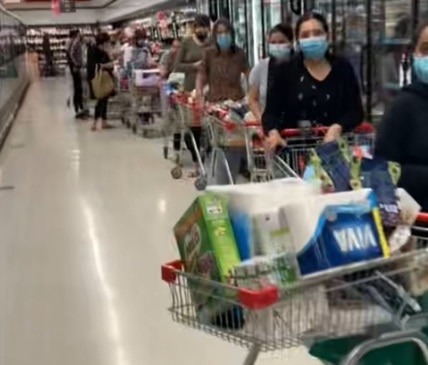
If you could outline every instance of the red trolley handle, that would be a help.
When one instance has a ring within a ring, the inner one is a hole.
[[[267,286],[259,290],[252,290],[241,288],[236,288],[238,301],[243,307],[256,310],[269,307],[279,301],[279,293],[278,288],[272,285],[273,286]],[[169,284],[175,284],[177,280],[177,274],[184,269],[183,261],[176,260],[165,264],[161,268],[161,279]]]
[[[416,221],[422,223],[428,223],[428,213],[422,212],[418,214]]]
[[[251,128],[254,127],[259,127],[262,125],[258,122],[253,121],[251,122],[247,122],[237,123],[226,121],[221,121],[221,123],[225,128],[226,130],[231,131],[239,127]]]
[[[367,122],[363,122],[354,129],[353,132],[359,134],[369,133],[373,133],[374,129],[372,125],[371,124]],[[292,129],[286,129],[282,130],[280,134],[281,134],[282,137],[293,137],[300,136],[302,133],[302,129],[296,128]],[[315,135],[319,135],[327,132],[329,128],[329,127],[324,126],[320,126],[318,127],[314,127],[309,129],[310,132]]]

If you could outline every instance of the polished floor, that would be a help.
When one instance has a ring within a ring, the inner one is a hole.
[[[196,194],[189,181],[172,181],[169,174],[170,162],[163,160],[159,142],[135,137],[122,128],[101,132],[90,132],[88,124],[75,122],[65,104],[69,88],[63,79],[36,82],[31,87],[0,158],[0,365],[163,365],[172,364],[195,365],[242,364],[245,354],[244,350],[206,335],[174,324],[168,314],[169,290],[160,280],[160,264],[176,257],[177,253],[171,234],[171,227]],[[262,358],[258,364],[310,365],[318,363],[299,350],[281,359]]]

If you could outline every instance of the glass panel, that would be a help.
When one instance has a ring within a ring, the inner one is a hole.
[[[232,8],[232,19],[231,19],[233,26],[234,24],[236,34],[235,35],[237,45],[241,47],[246,53],[248,56],[248,31],[247,27],[248,23],[247,14],[247,5],[245,0],[235,0],[231,2]]]
[[[9,114],[16,105],[25,88],[28,83],[28,78],[25,54],[25,28],[18,20],[8,13],[0,9],[0,101],[0,136],[4,130]]]

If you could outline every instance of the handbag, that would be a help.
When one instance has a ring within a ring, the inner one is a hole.
[[[114,81],[111,75],[106,71],[101,68],[102,67],[97,66],[95,76],[91,82],[92,87],[95,98],[99,100],[105,98],[109,96],[114,92],[115,86]]]

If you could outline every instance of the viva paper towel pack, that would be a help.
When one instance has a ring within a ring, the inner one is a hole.
[[[289,202],[281,209],[281,213],[289,228],[301,273],[305,275],[347,264],[363,261],[389,255],[389,247],[384,234],[375,195],[371,189],[362,189],[364,190],[315,196],[310,196],[303,200]]]

